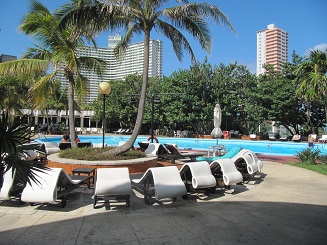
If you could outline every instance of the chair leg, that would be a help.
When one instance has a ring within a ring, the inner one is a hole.
[[[93,208],[95,209],[97,201],[97,197],[98,196],[94,195],[94,201]]]
[[[64,195],[61,201],[61,208],[64,208],[66,206],[67,202],[67,195]]]

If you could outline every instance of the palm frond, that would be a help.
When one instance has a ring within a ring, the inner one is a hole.
[[[194,64],[195,62],[195,56],[193,51],[189,43],[184,35],[177,29],[173,26],[168,23],[164,22],[159,19],[157,19],[156,29],[164,34],[172,43],[174,51],[177,57],[180,61],[182,61],[184,52],[184,50],[189,54]]]
[[[17,60],[0,63],[0,75],[10,75],[25,74],[27,75],[34,72],[34,73],[38,73],[46,71],[48,67],[49,63],[50,62],[46,60],[32,59],[21,59]]]

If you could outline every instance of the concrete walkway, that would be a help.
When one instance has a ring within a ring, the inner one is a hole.
[[[144,204],[141,193],[136,192],[132,197],[130,207],[114,204],[101,206],[93,210],[92,189],[81,188],[68,196],[69,200],[65,208],[60,208],[58,204],[29,206],[28,204],[22,205],[15,201],[0,203],[0,244],[58,244],[62,245],[67,244],[235,244],[239,243],[256,244],[325,244],[327,237],[327,176],[322,175],[303,169],[279,163],[264,161],[263,174],[259,175],[244,185],[237,185],[227,192],[219,191],[206,199],[202,196],[191,195],[186,201],[179,197],[175,203],[168,201],[148,206]]]

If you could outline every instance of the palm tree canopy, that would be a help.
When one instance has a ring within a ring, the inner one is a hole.
[[[124,28],[126,32],[124,37],[114,51],[118,55],[122,55],[135,34],[147,33],[154,29],[168,38],[172,43],[175,52],[179,60],[182,60],[184,50],[188,53],[193,61],[195,61],[195,57],[192,49],[187,39],[181,32],[186,31],[192,35],[200,44],[205,51],[211,52],[211,38],[210,31],[208,27],[208,20],[212,20],[216,24],[221,24],[228,27],[235,32],[228,19],[220,9],[216,6],[205,3],[191,3],[188,1],[176,1],[185,4],[169,8],[163,8],[170,1],[166,0],[112,0],[110,1],[96,1],[92,4],[89,4],[84,7],[62,14],[61,24],[61,28],[65,29],[71,24],[79,27],[84,26],[79,30],[79,34],[87,38],[90,38],[102,31],[111,30],[115,30],[118,28]]]

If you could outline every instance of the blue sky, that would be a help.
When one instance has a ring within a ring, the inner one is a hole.
[[[276,0],[272,1],[262,0],[208,0],[206,1],[192,1],[195,2],[206,2],[217,5],[221,11],[225,13],[236,31],[236,35],[221,25],[210,25],[210,29],[212,33],[212,52],[209,54],[205,53],[197,43],[191,39],[189,40],[191,44],[197,59],[202,63],[206,55],[212,65],[226,64],[237,62],[248,67],[251,72],[256,73],[256,31],[266,29],[267,25],[273,23],[278,27],[288,32],[289,36],[289,57],[294,49],[297,53],[302,56],[310,49],[321,47],[327,48],[327,0]],[[19,57],[25,52],[27,48],[33,46],[33,40],[18,31],[18,27],[24,14],[28,12],[29,4],[29,0],[16,0],[10,1],[4,0],[0,0],[0,54],[5,54],[14,55]],[[163,41],[163,72],[165,76],[169,76],[174,71],[181,69],[188,69],[191,64],[189,56],[185,55],[183,61],[179,62],[173,50],[170,42],[161,35],[153,32],[152,39],[159,39]],[[67,0],[41,0],[51,11],[69,1]],[[115,33],[104,33],[96,39],[99,47],[107,47],[107,36]],[[141,36],[134,39],[135,42],[142,41],[143,37]]]

